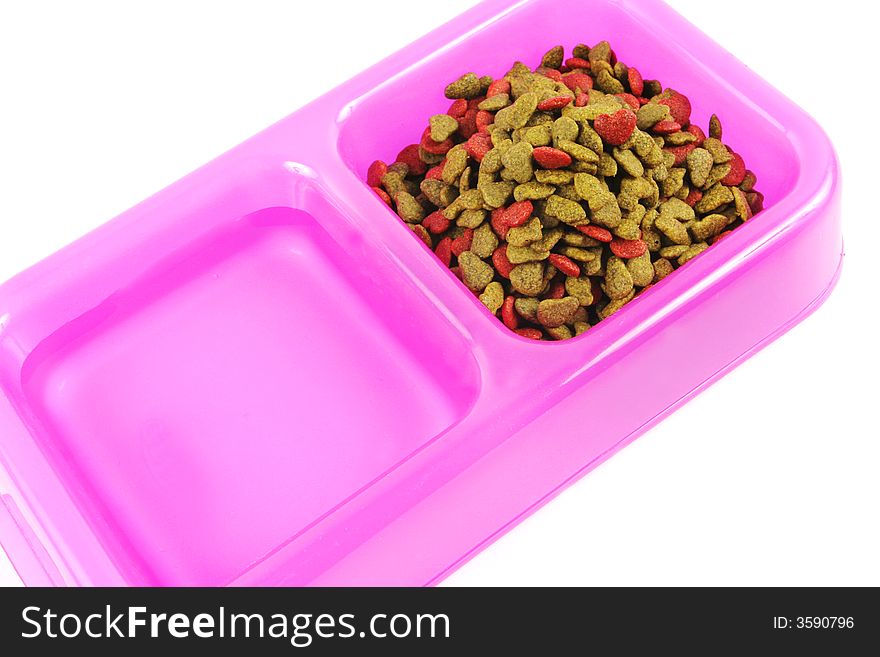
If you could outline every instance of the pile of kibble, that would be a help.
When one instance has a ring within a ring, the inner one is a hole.
[[[762,209],[763,195],[754,190],[755,175],[746,169],[742,158],[723,143],[721,122],[713,114],[706,133],[690,122],[691,106],[686,96],[653,80],[643,80],[638,70],[619,62],[607,41],[592,46],[578,45],[567,60],[562,46],[551,48],[534,71],[518,61],[501,79],[467,73],[444,88],[446,97],[455,100],[445,114],[432,115],[419,143],[405,147],[390,166],[376,160],[367,171],[368,183],[506,327],[527,338],[560,340],[579,335],[710,246]]]

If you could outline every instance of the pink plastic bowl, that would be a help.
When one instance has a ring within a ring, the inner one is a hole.
[[[834,284],[842,261],[838,168],[830,142],[809,117],[674,12],[656,0],[494,0],[481,4],[0,287],[0,536],[15,566],[28,584],[89,585],[418,585],[436,582],[544,502],[818,306]],[[726,139],[757,173],[768,209],[620,311],[576,339],[553,344],[528,341],[504,329],[362,181],[370,161],[391,156],[420,134],[428,116],[447,109],[442,85],[469,69],[501,75],[516,58],[535,64],[548,46],[610,39],[619,57],[691,97],[695,122],[705,126],[711,111],[720,109]]]

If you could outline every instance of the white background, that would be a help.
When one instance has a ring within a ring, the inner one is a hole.
[[[876,25],[858,2],[815,3],[800,2],[672,0],[677,9],[817,118],[835,142],[844,168],[846,260],[839,288],[819,311],[596,470],[451,576],[448,585],[880,585],[878,359],[878,154]],[[0,1],[0,281],[13,275],[470,6],[467,0],[433,2],[374,0],[370,2],[12,2]],[[19,580],[0,550],[0,584],[17,585]]]

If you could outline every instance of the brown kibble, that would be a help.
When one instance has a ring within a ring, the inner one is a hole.
[[[549,197],[546,201],[544,209],[545,214],[555,218],[564,223],[574,226],[588,223],[585,210],[579,203],[554,194]]]
[[[653,263],[654,275],[654,281],[656,282],[661,280],[671,273],[674,269],[673,266],[669,260],[665,258],[661,258]]]
[[[449,84],[445,89],[445,96],[450,99],[472,99],[478,97],[481,93],[483,86],[480,79],[472,71],[463,75],[455,81]]]
[[[543,55],[541,62],[541,66],[553,69],[558,69],[562,66],[564,59],[564,48],[560,45],[552,48]]]
[[[610,299],[614,300],[624,298],[632,292],[634,283],[631,275],[624,261],[615,256],[611,256],[606,265],[606,271],[603,289]]]
[[[551,328],[545,328],[546,333],[556,340],[564,340],[569,339],[573,336],[571,330],[567,326],[563,325],[562,326]]]
[[[592,289],[592,285],[588,277],[584,276],[576,278],[569,276],[565,282],[565,291],[569,296],[577,299],[579,304],[584,307],[592,305],[593,301]]]
[[[540,324],[548,328],[555,328],[563,325],[569,322],[580,305],[577,298],[571,296],[567,296],[560,299],[546,299],[539,302],[537,309],[537,319]]]
[[[641,130],[648,130],[661,121],[669,119],[670,115],[669,106],[654,102],[655,103],[648,103],[640,107],[637,113],[637,127]]]
[[[442,142],[451,137],[459,129],[459,124],[457,120],[447,114],[439,114],[431,117],[429,121],[430,129],[430,139],[436,142]]]
[[[695,205],[695,209],[701,213],[710,213],[727,204],[734,200],[731,189],[720,184],[716,184],[704,194],[702,198]]]
[[[493,314],[497,313],[504,301],[504,290],[500,282],[495,281],[488,284],[482,294],[478,295],[480,300],[489,310]]]
[[[459,255],[458,260],[462,276],[462,280],[467,287],[475,292],[482,292],[492,280],[495,274],[494,269],[475,254],[470,251],[464,251]]]
[[[626,266],[632,278],[633,284],[639,287],[645,287],[651,284],[653,280],[655,272],[650,256],[650,252],[646,252],[640,256],[626,260]]]
[[[420,185],[420,189],[429,201],[437,207],[444,208],[447,206],[457,197],[458,193],[454,187],[440,180],[424,179]]]
[[[425,216],[425,211],[421,204],[417,201],[413,195],[405,191],[400,191],[394,198],[398,213],[405,222],[410,223],[420,223]]]
[[[709,137],[703,141],[703,147],[711,153],[715,164],[719,164],[727,162],[733,159],[733,156],[720,140],[716,138]]]
[[[628,295],[623,298],[609,301],[604,307],[599,310],[597,314],[600,319],[605,319],[619,310],[635,296],[635,291],[633,290]]]
[[[532,217],[528,222],[521,226],[510,228],[507,233],[507,243],[514,246],[527,246],[539,240],[543,237],[542,230],[542,225],[540,219],[536,217]]]
[[[533,297],[518,297],[514,303],[514,307],[517,313],[525,320],[535,322],[537,321],[537,311],[539,300]]]
[[[726,216],[719,214],[712,214],[694,222],[690,226],[691,233],[697,241],[706,241],[719,234],[725,229],[730,222]]]
[[[515,187],[513,193],[515,201],[534,200],[546,199],[557,190],[555,186],[534,181],[530,181]]]
[[[701,148],[696,148],[687,155],[686,160],[687,167],[691,181],[695,186],[699,188],[703,187],[713,167],[714,161],[712,154],[707,149]]]
[[[495,123],[496,129],[505,130],[512,130],[524,127],[535,111],[538,101],[538,97],[533,91],[521,94],[512,105],[498,111],[495,115]]]
[[[704,251],[708,248],[708,243],[703,242],[702,242],[689,246],[687,250],[678,257],[678,265],[681,266]]]
[[[447,153],[446,162],[441,175],[442,180],[448,184],[456,184],[467,166],[468,156],[466,150],[461,146],[455,146]]]
[[[720,121],[716,114],[713,113],[710,118],[709,123],[709,137],[714,139],[721,140],[722,138],[722,126]]]
[[[472,239],[471,250],[474,254],[483,259],[491,257],[493,253],[498,246],[499,242],[497,237],[488,223],[482,223],[479,227],[474,230]]]
[[[483,111],[496,112],[510,105],[511,103],[511,99],[507,93],[501,93],[491,96],[480,102],[478,108]]]
[[[540,262],[528,262],[515,266],[510,273],[510,279],[511,285],[515,291],[527,296],[535,296],[541,293],[545,284],[543,275],[544,273],[544,265]]]

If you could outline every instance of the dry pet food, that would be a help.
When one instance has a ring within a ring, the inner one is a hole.
[[[644,80],[638,70],[619,62],[607,41],[592,46],[577,45],[568,59],[562,46],[551,47],[534,71],[519,61],[499,80],[469,72],[445,86],[445,96],[453,101],[447,112],[430,117],[418,143],[405,147],[391,165],[378,160],[368,168],[367,182],[506,327],[527,338],[557,340],[578,336],[696,256],[761,210],[764,196],[754,189],[756,178],[739,155],[723,142],[722,122],[713,114],[706,133],[691,121],[691,104],[686,96],[653,80]]]

